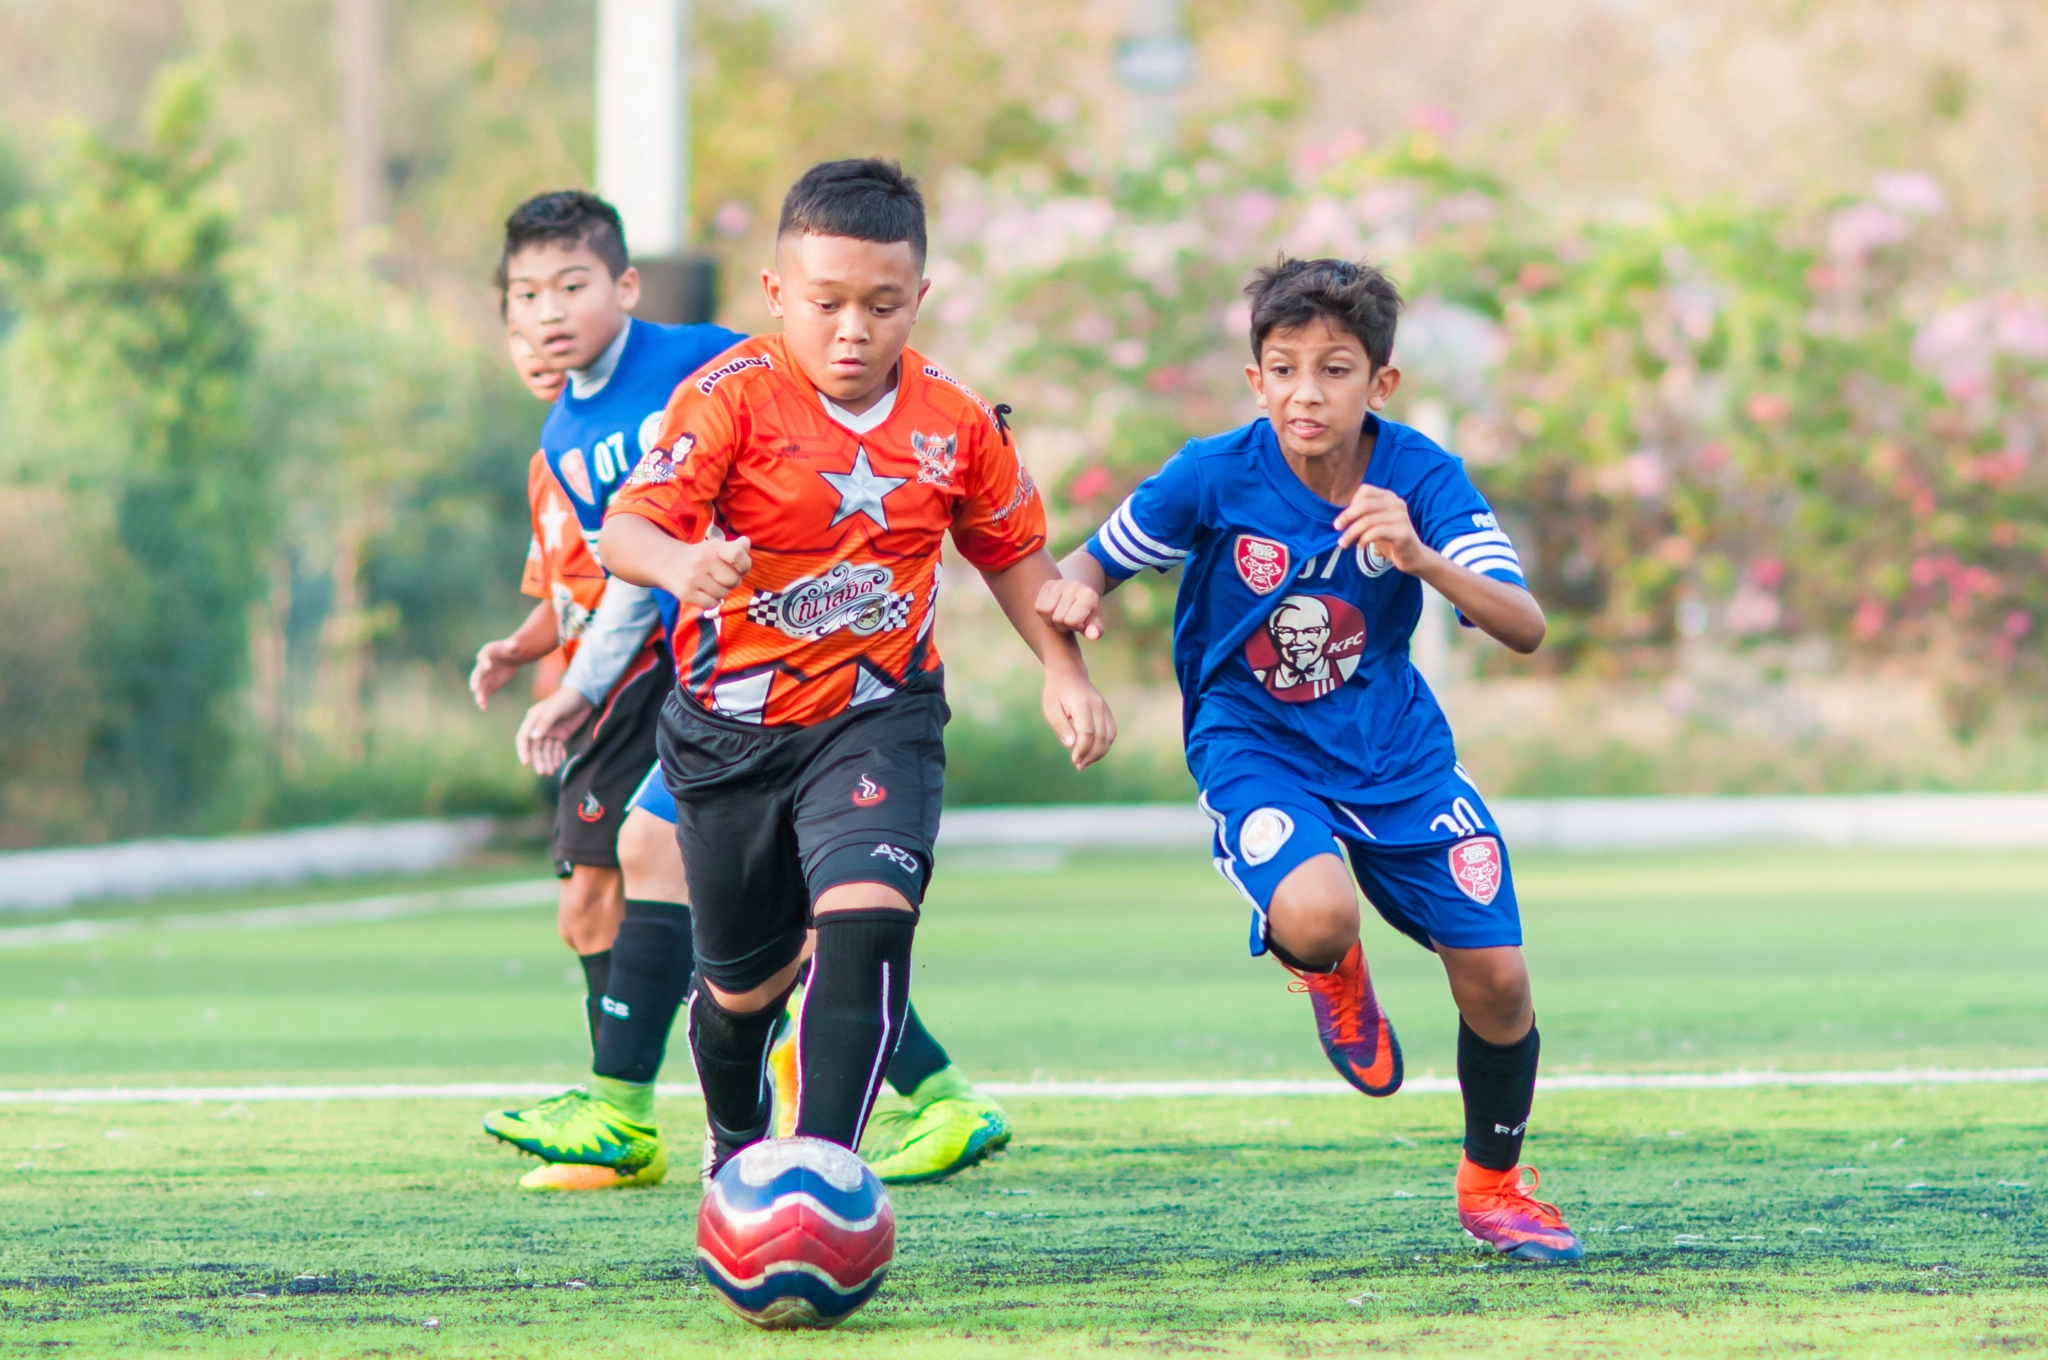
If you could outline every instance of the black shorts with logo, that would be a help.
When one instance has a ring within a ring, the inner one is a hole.
[[[684,689],[675,689],[661,711],[659,749],[662,772],[678,806],[677,833],[689,883],[697,964],[700,974],[727,992],[751,991],[799,955],[817,896],[840,883],[871,882],[892,886],[917,906],[929,881],[943,793],[943,729],[950,716],[937,674],[885,700],[856,707],[812,726],[766,726],[736,721],[705,711]]]
[[[631,799],[656,757],[656,737],[662,706],[673,688],[673,665],[664,647],[649,660],[636,660],[639,671],[630,671],[604,704],[593,711],[569,741],[567,758],[561,770],[551,854],[558,877],[568,877],[577,865],[617,869],[617,838]]]

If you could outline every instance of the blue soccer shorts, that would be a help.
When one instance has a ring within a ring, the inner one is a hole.
[[[1388,923],[1427,948],[1517,946],[1522,942],[1518,908],[1505,844],[1479,792],[1461,766],[1447,773],[1440,785],[1420,795],[1390,803],[1341,803],[1301,789],[1287,773],[1253,755],[1233,755],[1225,772],[1200,793],[1200,806],[1215,824],[1213,851],[1215,866],[1251,903],[1250,951],[1254,956],[1267,951],[1267,914],[1274,893],[1289,873],[1315,855],[1345,853],[1364,896]]]
[[[668,788],[657,762],[649,771],[628,803],[628,812],[635,810],[645,811],[672,825],[678,822],[678,813],[673,795]]]

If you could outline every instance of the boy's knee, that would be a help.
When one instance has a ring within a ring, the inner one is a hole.
[[[1341,861],[1333,855],[1316,857],[1292,871],[1274,894],[1267,916],[1268,938],[1278,942],[1288,955],[1314,967],[1340,960],[1359,936],[1360,914],[1355,891]]]

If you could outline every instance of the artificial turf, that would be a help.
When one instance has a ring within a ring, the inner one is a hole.
[[[694,1184],[582,1197],[529,1197],[510,1188],[521,1163],[483,1138],[465,1101],[0,1107],[0,1352],[93,1354],[658,1356],[671,1354],[1044,1355],[1131,1349],[1259,1354],[1982,1354],[2048,1350],[2048,1085],[1542,1094],[1527,1155],[1589,1245],[1583,1267],[1531,1270],[1479,1257],[1458,1234],[1448,1194],[1458,1120],[1454,1097],[1009,1101],[1018,1139],[1002,1160],[941,1185],[898,1189],[899,1267],[879,1299],[836,1333],[795,1339],[755,1335],[696,1289],[690,1256]],[[1526,860],[1518,866],[1550,1070],[2019,1066],[2048,1062],[2048,855],[1779,854]],[[580,998],[544,907],[250,933],[143,930],[90,944],[0,950],[0,1085],[570,1078],[583,1066]],[[1243,958],[1243,907],[1196,859],[962,863],[944,865],[920,935],[915,997],[939,1037],[980,1076],[1324,1076],[1303,1005],[1270,964]],[[1430,957],[1375,925],[1368,946],[1415,1073],[1450,1070],[1452,1015]],[[670,1100],[662,1116],[689,1156],[694,1104]]]

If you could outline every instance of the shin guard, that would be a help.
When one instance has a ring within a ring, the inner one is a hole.
[[[593,1069],[597,1075],[635,1083],[654,1082],[664,1060],[666,1044],[678,1009],[689,988],[694,959],[688,906],[630,899],[610,954],[609,978],[600,1000]]]
[[[797,1059],[800,1076],[796,1133],[857,1148],[868,1116],[901,1039],[908,1002],[909,965],[916,918],[910,911],[879,909],[824,914],[816,920],[817,946],[798,1024]]]
[[[1504,1172],[1517,1166],[1533,1102],[1533,1092],[1541,1041],[1534,1025],[1520,1041],[1503,1047],[1486,1042],[1461,1019],[1457,1047],[1457,1063],[1466,1119],[1465,1154],[1477,1167]]]

